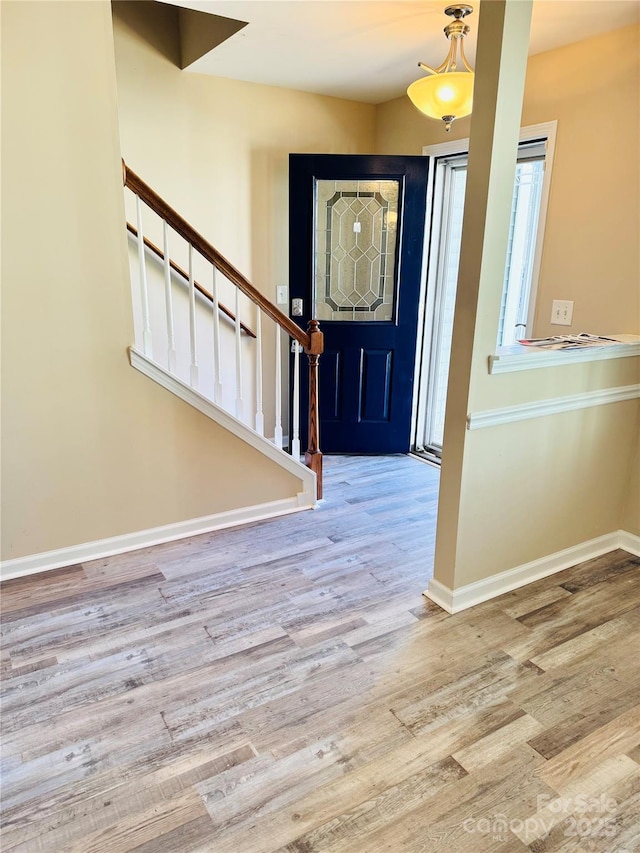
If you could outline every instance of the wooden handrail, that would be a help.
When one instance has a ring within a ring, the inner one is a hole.
[[[130,189],[165,221],[256,305],[280,326],[308,352],[311,346],[311,337],[251,284],[245,276],[241,273],[148,185],[122,161],[124,185]]]
[[[160,248],[147,238],[143,237],[144,245],[155,255],[164,262],[165,254]],[[189,274],[174,261],[170,258],[169,263],[172,270],[187,282],[189,281]],[[209,301],[213,303],[213,295],[208,291],[196,280],[194,280],[194,287],[199,293]],[[236,317],[234,313],[222,303],[218,302],[219,310],[235,323]],[[256,333],[249,327],[241,321],[240,326],[243,332],[250,337],[256,338]],[[138,234],[137,230],[131,223],[127,222],[126,225],[127,229],[133,236],[137,238]]]

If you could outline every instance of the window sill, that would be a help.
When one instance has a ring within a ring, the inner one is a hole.
[[[566,350],[544,350],[518,344],[510,346],[498,348],[496,354],[489,356],[489,374],[495,374],[542,368],[555,367],[563,365],[636,356],[640,356],[640,335],[621,334],[614,337],[620,341],[620,345],[608,345],[600,347],[586,347],[582,349]]]

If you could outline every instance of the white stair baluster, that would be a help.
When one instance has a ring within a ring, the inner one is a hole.
[[[276,446],[282,449],[283,445],[282,418],[282,376],[281,351],[280,326],[276,324],[275,329],[275,340],[276,344],[275,359],[275,421],[274,442]]]
[[[222,402],[223,388],[221,374],[220,339],[219,307],[218,292],[216,277],[217,270],[214,265],[212,279],[213,315],[213,361],[214,383],[214,401],[221,406]]]
[[[176,367],[176,357],[172,293],[171,269],[170,264],[170,254],[168,230],[168,223],[164,220],[163,225],[164,272],[165,290],[166,322],[167,326],[168,368],[170,373],[175,373]]]
[[[136,196],[137,227],[138,237],[138,251],[140,282],[140,287],[142,307],[143,337],[143,350],[144,354],[151,358],[153,357],[152,348],[152,339],[150,323],[150,317],[148,289],[146,270],[146,261],[144,239],[142,220],[142,205],[140,197]]]
[[[262,385],[263,381],[262,370],[262,345],[261,322],[261,310],[259,307],[256,312],[256,405],[255,428],[260,435],[264,435],[263,395]]]
[[[300,432],[299,428],[300,416],[300,390],[299,359],[301,347],[297,340],[293,342],[294,354],[293,397],[292,402],[293,409],[292,414],[292,432],[291,453],[294,458],[299,460],[300,454]]]
[[[235,291],[235,341],[236,363],[236,417],[242,420],[243,410],[243,394],[242,371],[242,348],[240,318],[240,291],[236,286]]]
[[[191,356],[190,379],[191,387],[198,389],[198,383],[197,339],[196,324],[196,314],[195,287],[193,263],[193,246],[189,243],[189,315],[190,337],[190,352]]]

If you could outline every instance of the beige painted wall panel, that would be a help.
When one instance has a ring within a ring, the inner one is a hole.
[[[558,118],[557,144],[536,314],[536,335],[558,334],[558,327],[550,325],[551,299],[569,299],[575,302],[572,332],[595,330],[602,334],[618,332],[638,333],[640,329],[640,27],[633,26],[533,57],[529,60],[523,125]]]
[[[455,586],[459,587],[619,529],[623,517],[630,461],[636,451],[638,418],[640,413],[639,401],[629,401],[474,431],[468,434],[465,456]]]
[[[295,495],[302,483],[128,366],[126,351],[133,335],[123,214],[110,5],[105,2],[3,2],[2,7],[3,230],[2,423],[2,555],[5,560]]]
[[[474,365],[474,381],[470,393],[469,410],[474,411],[490,409],[602,390],[614,387],[634,385],[640,383],[640,360],[637,356],[561,365],[549,368],[540,368],[501,374],[489,374],[487,366],[488,360],[485,354],[493,337],[495,325],[487,323],[487,335],[485,339],[485,348],[478,353]]]
[[[529,58],[521,126],[558,120],[558,132],[540,278],[534,336],[581,331],[640,333],[640,244],[639,194],[640,134],[640,26],[631,26]],[[456,122],[448,135],[438,123],[423,117],[405,96],[379,106],[376,118],[376,150],[380,153],[420,154],[423,146],[468,137],[471,118]],[[552,299],[569,299],[575,302],[573,327],[550,326]]]

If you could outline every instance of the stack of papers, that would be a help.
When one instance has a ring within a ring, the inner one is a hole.
[[[574,349],[587,347],[600,346],[621,345],[624,341],[613,338],[584,333],[576,335],[561,335],[535,339],[522,339],[517,341],[522,345],[553,349]]]

